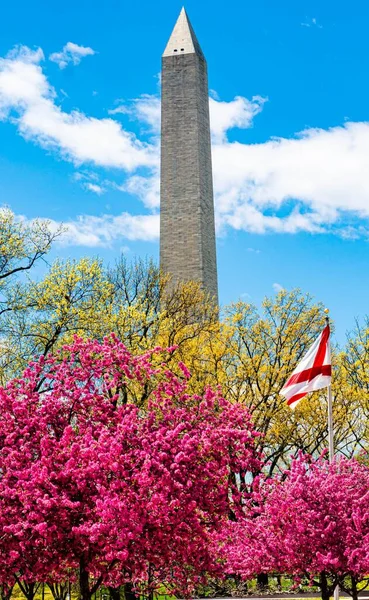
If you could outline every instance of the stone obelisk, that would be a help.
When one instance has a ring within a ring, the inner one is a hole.
[[[211,152],[207,67],[204,56],[184,8],[183,7],[163,55],[162,61],[161,152],[161,198],[160,221],[160,265],[163,272],[171,274],[173,283],[192,280],[200,282],[205,290],[209,292],[217,303],[218,295]]]

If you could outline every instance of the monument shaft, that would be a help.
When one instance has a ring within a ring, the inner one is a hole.
[[[200,282],[205,290],[218,300],[216,254],[210,133],[207,70],[206,62],[184,9],[182,11],[162,59],[161,183],[160,244],[160,265],[163,272],[171,274],[174,282],[194,280]]]

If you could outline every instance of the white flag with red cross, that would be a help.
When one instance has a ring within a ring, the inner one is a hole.
[[[330,341],[330,328],[328,323],[322,332],[309,349],[296,368],[280,392],[287,400],[287,404],[292,408],[296,407],[298,403],[304,396],[313,391],[331,386],[331,364]]]

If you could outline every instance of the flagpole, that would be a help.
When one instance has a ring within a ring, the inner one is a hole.
[[[328,433],[329,455],[329,459],[330,463],[334,462],[335,455],[334,446],[334,440],[333,417],[333,407],[332,388],[330,384],[327,389],[328,418]],[[334,590],[334,600],[339,600],[339,585],[337,585]],[[329,326],[329,309],[325,309],[326,317],[326,322]]]
[[[328,414],[328,432],[329,454],[329,459],[331,463],[334,461],[335,452],[334,451],[334,441],[333,418],[333,412],[332,391],[331,384],[327,389]]]
[[[334,451],[334,440],[333,417],[333,409],[332,388],[330,384],[327,389],[327,396],[328,416],[327,414],[328,420],[328,439],[329,455],[329,459],[331,463],[334,461],[335,452]],[[330,325],[329,320],[329,309],[326,308],[324,312],[326,313],[326,325],[328,326]]]

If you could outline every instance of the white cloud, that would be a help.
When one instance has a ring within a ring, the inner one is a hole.
[[[49,60],[58,64],[59,68],[63,69],[69,64],[78,65],[83,57],[96,54],[92,48],[88,47],[80,46],[72,42],[68,42],[63,48],[60,52],[53,53],[49,56]]]
[[[134,113],[137,119],[144,122],[149,125],[152,131],[157,134],[160,132],[161,114],[161,103],[159,97],[151,95],[145,94],[139,98],[134,101]]]
[[[137,175],[129,177],[123,185],[119,186],[119,190],[127,192],[138,197],[146,207],[152,210],[158,209],[160,206],[160,176],[158,170],[151,173],[151,175],[146,177]]]
[[[214,98],[210,99],[217,232],[224,234],[229,228],[262,234],[272,232],[293,234],[302,231],[313,233],[333,232],[346,238],[369,237],[369,176],[367,167],[369,152],[369,122],[350,122],[328,129],[309,128],[292,138],[272,138],[264,143],[250,144],[228,141],[227,134],[230,129],[251,127],[253,118],[262,110],[265,99],[256,96],[250,100],[239,96],[227,103]],[[124,112],[149,128],[150,141],[143,141],[112,118],[98,119],[75,110],[69,114],[61,109],[54,89],[48,81],[40,65],[44,57],[43,51],[20,47],[0,61],[0,118],[14,123],[21,135],[79,165],[121,169],[121,183],[101,182],[90,173],[78,176],[81,184],[97,194],[111,186],[137,196],[152,214],[133,217],[124,213],[119,217],[81,217],[70,225],[76,240],[100,245],[121,237],[138,235],[143,239],[157,239],[159,195],[159,151],[160,103],[156,96],[144,95],[126,105],[121,104],[110,113]],[[95,218],[104,233],[95,233]],[[74,238],[70,232],[69,241]]]
[[[22,136],[33,141],[46,148],[55,150],[65,158],[72,161],[76,164],[89,163],[105,167],[115,167],[130,171],[142,166],[154,166],[158,164],[158,156],[155,148],[137,139],[135,135],[123,129],[118,122],[111,119],[99,119],[89,117],[78,111],[64,112],[56,103],[56,92],[48,82],[39,64],[43,57],[42,50],[32,51],[26,48],[22,48],[3,59],[0,59],[0,117],[4,119],[11,117]]]
[[[85,188],[90,191],[97,194],[98,195],[102,195],[106,190],[101,186],[97,184],[88,182],[89,183],[85,183]]]
[[[280,291],[284,291],[284,287],[279,283],[273,283],[272,288],[273,286],[273,290],[277,293],[282,292]]]
[[[109,246],[119,240],[142,241],[153,242],[159,239],[159,215],[132,215],[125,212],[116,216],[109,215],[95,216],[85,215],[79,216],[76,220],[64,223],[66,231],[61,237],[58,242],[63,245],[68,245],[94,247],[100,247]],[[60,224],[53,220],[52,227],[57,228]]]
[[[59,222],[52,219],[46,219],[38,218],[37,221],[45,221],[53,232],[60,231],[56,243],[63,246],[108,247],[117,241],[123,240],[136,241],[157,242],[159,238],[159,215],[133,215],[127,212],[123,212],[122,214],[116,215],[103,214],[99,216],[85,215],[79,215],[76,219],[65,222]],[[15,216],[18,221],[22,223],[34,223],[35,219],[28,219],[26,215],[19,214]],[[127,245],[121,245],[120,250],[126,252],[131,251]],[[9,210],[7,206],[0,206],[0,211]]]
[[[228,103],[218,101],[213,98],[211,102],[212,118],[214,180],[217,232],[224,233],[229,227],[255,233],[264,234],[269,232],[294,234],[302,231],[313,233],[333,232],[347,238],[362,236],[369,237],[368,227],[363,227],[363,221],[369,220],[369,178],[366,158],[369,154],[369,122],[347,122],[343,125],[328,129],[309,128],[292,138],[275,138],[261,144],[244,144],[226,140],[227,131],[233,127],[246,127],[252,125],[252,119],[262,108],[264,100],[259,98],[251,101],[239,97]],[[147,207],[153,209],[159,206],[159,173],[155,170],[145,177],[133,175],[121,188],[139,196]],[[148,120],[152,128],[159,128],[158,102],[153,100],[152,112],[146,105],[150,103],[152,97],[144,97],[144,109],[139,112],[142,118],[149,114]]]
[[[118,105],[116,108],[108,110],[108,114],[112,115],[119,114],[130,114],[130,111],[128,107],[124,105]]]
[[[214,97],[210,97],[209,102],[212,139],[214,143],[221,143],[226,140],[226,135],[229,130],[233,128],[241,128],[243,129],[251,127],[254,117],[261,112],[263,106],[267,99],[257,96],[253,97],[251,101],[241,96],[237,96],[231,102],[223,102]]]
[[[83,181],[81,182],[87,181],[98,182],[99,178],[97,174],[92,171],[84,170],[80,170],[82,171],[76,171],[73,175],[73,179],[76,181]]]
[[[305,231],[316,233],[340,228],[347,223],[348,216],[369,219],[369,178],[367,166],[367,158],[369,151],[369,123],[347,123],[343,126],[329,129],[309,129],[292,139],[279,138],[260,144],[251,145],[235,143],[216,144],[213,149],[215,188],[217,192],[217,219],[221,226],[229,225],[235,228],[262,233],[270,231],[290,233]]]
[[[301,25],[301,26],[309,28],[314,27],[321,29],[323,28],[322,25],[320,25],[315,17],[311,18],[308,18],[306,22],[302,22]]]
[[[112,115],[121,114],[129,115],[135,119],[148,125],[152,132],[157,135],[160,133],[161,111],[161,105],[160,98],[154,95],[144,94],[138,98],[133,100],[128,103],[124,103],[120,102],[115,108],[108,110],[108,114]]]
[[[251,127],[254,117],[261,112],[264,104],[268,100],[259,96],[252,97],[252,100],[239,96],[228,102],[221,101],[216,97],[213,91],[212,95],[209,99],[210,123],[213,142],[219,143],[225,140],[227,132],[233,128],[241,128],[243,129]],[[144,94],[132,101],[128,104],[122,103],[115,108],[108,111],[110,115],[121,114],[129,114],[139,121],[146,123],[154,133],[160,134],[161,108],[160,97],[148,94]]]
[[[240,96],[235,97],[231,102],[220,101],[212,91],[212,95],[209,99],[210,121],[211,131],[213,142],[219,143],[225,140],[227,132],[233,128],[241,128],[243,129],[251,127],[254,118],[262,109],[267,99],[259,96],[252,97],[252,101]],[[115,108],[108,111],[109,115],[122,114],[128,114],[132,116],[137,120],[143,122],[149,126],[152,132],[160,134],[161,108],[160,97],[148,94],[144,94],[129,103],[121,103]]]
[[[46,94],[53,95],[48,84],[37,64],[44,59],[44,54],[40,48],[34,51],[24,47],[19,47],[11,52],[6,59],[0,59],[0,116],[3,120],[8,116],[11,110],[21,108],[26,105],[31,105],[38,102],[41,97]]]

